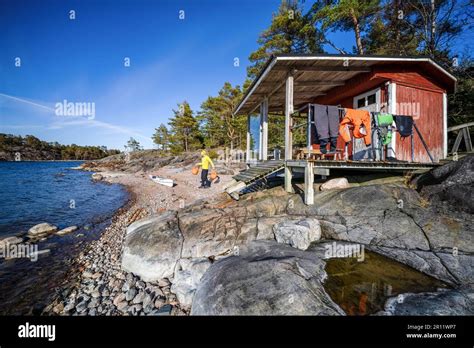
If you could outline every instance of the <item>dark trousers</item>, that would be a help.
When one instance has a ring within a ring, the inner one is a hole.
[[[331,151],[336,150],[337,139],[339,134],[339,111],[337,106],[329,106],[325,105],[313,104],[314,120],[317,135],[322,153],[326,153],[327,150],[326,147],[329,142],[331,145]]]
[[[202,169],[201,174],[201,186],[204,187],[210,187],[211,183],[208,179],[208,169]]]

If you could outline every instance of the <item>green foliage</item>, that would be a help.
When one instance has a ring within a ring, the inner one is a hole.
[[[333,44],[327,37],[332,31],[344,31],[353,33],[355,40],[354,52],[361,54],[378,55],[428,55],[448,66],[450,70],[458,79],[458,91],[449,98],[449,125],[472,121],[473,115],[473,100],[472,59],[468,59],[462,67],[453,70],[452,57],[457,54],[450,49],[449,42],[460,34],[462,27],[466,30],[472,29],[472,10],[469,0],[316,0],[311,2],[308,10],[304,12],[304,0],[282,0],[268,28],[261,33],[257,41],[259,46],[249,57],[251,65],[247,69],[248,78],[244,82],[242,88],[226,82],[216,96],[210,96],[202,103],[200,111],[195,118],[188,104],[184,101],[180,112],[174,111],[175,115],[170,122],[171,128],[169,132],[163,124],[157,129],[153,137],[154,142],[164,150],[169,147],[173,153],[193,150],[204,147],[208,148],[227,147],[244,149],[246,145],[246,116],[233,117],[232,111],[235,107],[272,54],[296,53],[303,54],[323,52],[322,45],[329,45],[342,54],[347,53]],[[284,116],[269,115],[269,149],[284,145]],[[297,146],[306,146],[306,127],[296,127],[305,120],[294,118],[293,143]],[[251,137],[251,149],[256,140]]]
[[[246,117],[239,116],[235,118],[233,111],[243,94],[239,86],[232,87],[230,83],[226,82],[219,92],[217,96],[213,97],[209,97],[202,103],[199,118],[203,135],[204,135],[206,147],[212,147],[227,146],[233,149],[237,144],[241,147],[245,144],[246,124]]]
[[[321,8],[312,8],[313,19],[321,22],[322,30],[323,32],[340,30],[345,31],[354,31],[355,36],[357,53],[364,54],[364,50],[362,42],[362,33],[366,28],[370,21],[379,10],[380,4],[380,0],[366,0],[362,1],[354,0],[330,0]]]
[[[449,117],[448,122],[448,126],[453,126],[474,121],[474,60],[471,58],[465,58],[457,69],[454,70],[454,74],[458,81],[456,93],[449,95],[448,104]]]
[[[132,136],[127,142],[125,148],[130,151],[139,151],[143,149],[139,142],[135,139]]]
[[[212,159],[214,160],[218,158],[219,157],[219,153],[218,155],[217,151],[213,150],[209,150],[208,152],[208,156]]]
[[[318,39],[318,32],[311,19],[311,16],[302,14],[302,2],[297,0],[283,0],[277,12],[273,14],[272,21],[270,27],[263,32],[261,34],[257,41],[260,47],[250,55],[249,60],[253,64],[247,68],[248,77],[255,78],[265,63],[272,54],[295,53],[314,53],[323,52]]]
[[[23,137],[9,134],[0,134],[0,152],[9,155],[1,157],[13,159],[16,153],[20,153],[22,159],[27,160],[91,160],[103,158],[112,155],[120,153],[118,150],[109,150],[104,146],[80,146],[75,144],[69,145],[62,145],[57,142],[53,142],[49,143],[41,140],[31,135]]]
[[[170,120],[169,124],[171,128],[170,143],[170,148],[173,153],[179,153],[185,151],[187,152],[198,149],[202,147],[203,140],[198,121],[194,116],[188,101],[184,101],[180,104],[178,104],[178,110],[173,110],[174,116]]]
[[[155,133],[152,137],[153,141],[159,148],[165,152],[168,150],[170,143],[170,135],[166,125],[162,124],[157,128],[155,129]]]
[[[420,44],[420,38],[413,23],[416,13],[415,9],[410,2],[401,0],[393,0],[381,5],[380,10],[375,16],[373,21],[362,40],[365,52],[368,54],[379,55],[419,55],[418,48]]]

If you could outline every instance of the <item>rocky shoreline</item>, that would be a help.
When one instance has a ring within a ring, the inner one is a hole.
[[[148,174],[136,169],[131,172],[110,171],[109,167],[100,167],[101,161],[94,166],[88,162],[78,169],[92,171],[91,180],[122,184],[130,194],[130,201],[115,214],[110,225],[104,231],[98,240],[92,241],[73,263],[71,267],[76,275],[66,282],[64,287],[58,290],[58,294],[53,302],[43,310],[43,315],[189,315],[189,309],[181,307],[175,295],[171,290],[172,283],[166,278],[153,282],[147,282],[130,272],[125,272],[121,266],[121,258],[127,227],[136,221],[151,215],[182,208],[202,198],[213,199],[220,196],[221,186],[216,185],[205,191],[193,189],[198,186],[198,177],[190,175],[190,166],[194,162],[188,160],[184,166],[161,168],[161,163],[155,173],[169,177],[174,177],[178,184],[175,188],[168,188],[157,184],[148,179]],[[223,174],[220,179],[225,183],[230,180],[230,175]]]
[[[72,286],[61,290],[60,294],[43,313],[55,315],[187,315],[191,314],[266,315],[294,314],[299,315],[346,315],[322,287],[326,278],[325,261],[329,256],[322,251],[330,243],[358,245],[397,261],[447,284],[448,288],[429,292],[400,294],[387,300],[385,308],[376,315],[472,314],[474,302],[472,215],[436,193],[472,189],[472,173],[474,161],[472,156],[452,166],[434,183],[425,175],[417,182],[422,188],[418,191],[401,183],[381,182],[332,188],[315,193],[315,206],[305,206],[299,194],[287,194],[281,187],[249,194],[236,202],[220,194],[220,187],[214,187],[212,191],[192,190],[188,168],[164,167],[159,174],[172,176],[179,181],[179,190],[154,186],[158,191],[154,193],[145,187],[150,184],[143,172],[122,174],[102,172],[102,180],[125,184],[134,195],[131,204],[114,218],[112,225],[78,258],[76,266],[80,273]],[[430,203],[419,193],[437,187]],[[457,203],[462,205],[466,195],[457,195]]]
[[[43,315],[159,315],[182,315],[187,314],[180,309],[175,297],[170,291],[170,282],[165,279],[157,283],[144,282],[132,274],[122,271],[120,261],[124,237],[127,226],[134,221],[144,217],[149,213],[140,204],[133,186],[125,186],[131,196],[126,205],[113,216],[110,226],[106,227],[100,238],[96,241],[92,241],[71,265],[72,272],[77,274],[66,282],[64,287],[58,291],[59,295],[51,304],[44,309]]]

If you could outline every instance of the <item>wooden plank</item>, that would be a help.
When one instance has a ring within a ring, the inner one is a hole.
[[[451,127],[450,127],[446,130],[449,132],[459,130],[466,127],[472,127],[474,126],[474,122],[469,122],[471,123],[467,123]]]

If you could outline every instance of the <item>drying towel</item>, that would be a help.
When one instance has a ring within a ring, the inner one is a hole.
[[[346,113],[343,119],[340,124],[339,131],[340,134],[343,138],[346,143],[351,141],[351,136],[348,127],[349,123],[353,125],[353,134],[355,138],[364,138],[365,145],[371,145],[371,119],[369,111],[364,110],[346,109]]]
[[[413,131],[413,118],[410,116],[394,115],[395,123],[398,131],[401,137],[406,137],[411,135]]]

